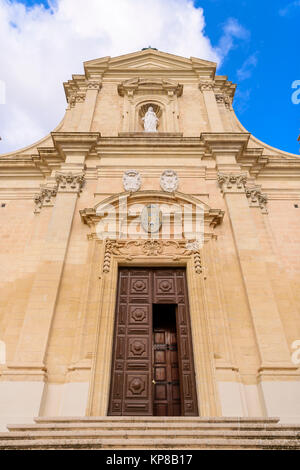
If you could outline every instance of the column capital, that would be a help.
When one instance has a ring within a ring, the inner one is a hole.
[[[58,185],[57,192],[60,193],[80,193],[84,184],[85,180],[85,172],[77,173],[72,173],[71,171],[67,171],[63,172],[57,172],[55,177]]]
[[[56,197],[57,193],[57,187],[51,187],[41,186],[40,193],[35,195],[34,197],[34,201],[36,206],[35,209],[35,213],[40,213],[41,209],[44,207],[50,207],[54,206],[54,198]]]
[[[201,81],[199,84],[199,88],[202,92],[205,91],[213,91],[214,89],[215,82],[212,80],[210,81]]]
[[[218,182],[220,187],[223,194],[228,193],[245,193],[245,189],[247,181],[247,174],[245,173],[234,174],[232,173],[227,174],[223,173],[218,173]]]
[[[249,201],[250,207],[259,207],[262,211],[262,213],[267,214],[268,212],[267,208],[268,198],[267,194],[263,193],[260,186],[256,186],[254,187],[246,187],[246,195]]]

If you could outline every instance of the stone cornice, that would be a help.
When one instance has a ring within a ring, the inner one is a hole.
[[[79,132],[60,132],[56,133],[51,134],[53,141],[55,147],[59,155],[61,155],[64,159],[68,156],[87,156],[94,148],[100,137],[100,133],[94,132],[89,133]]]
[[[238,159],[240,155],[242,155],[247,148],[250,136],[249,133],[225,133],[202,133],[200,139],[204,144],[208,152],[215,158],[219,155],[224,155],[228,154],[233,155]]]
[[[95,77],[88,80],[85,76],[79,75],[74,75],[72,80],[64,83],[64,88],[67,102],[72,109],[77,103],[82,103],[85,101],[87,90],[101,90],[102,86],[102,77]]]

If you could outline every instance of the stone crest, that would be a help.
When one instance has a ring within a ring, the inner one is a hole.
[[[179,180],[178,176],[176,172],[172,170],[165,170],[162,175],[160,183],[163,190],[164,191],[169,192],[173,192],[177,190],[179,184]]]
[[[150,204],[146,206],[145,206],[141,214],[141,225],[144,231],[150,233],[157,233],[160,229],[162,225],[162,213],[159,207],[159,205],[155,204]]]
[[[123,184],[125,191],[135,192],[139,190],[141,187],[141,178],[140,173],[136,170],[129,170],[124,173],[123,178]]]

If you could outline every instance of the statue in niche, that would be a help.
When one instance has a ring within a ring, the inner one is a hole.
[[[150,106],[148,109],[147,113],[146,113],[144,118],[142,118],[142,119],[144,123],[144,131],[147,132],[157,132],[157,126],[159,122],[159,120],[155,113],[153,109],[154,108]]]

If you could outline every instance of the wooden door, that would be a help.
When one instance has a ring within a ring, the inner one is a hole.
[[[177,338],[176,325],[176,305],[154,305],[153,314],[153,383],[154,387],[153,400],[153,412],[154,416],[181,416],[181,399],[178,358]]]
[[[110,404],[109,409],[109,415],[139,415],[144,416],[153,415],[152,394],[152,279],[152,270],[130,269],[120,269],[119,274],[117,306],[115,330],[115,337]]]
[[[110,399],[108,415],[131,416],[137,415],[144,416],[150,416],[156,413],[177,416],[194,416],[198,415],[189,314],[185,269],[135,268],[126,269],[122,268],[119,272],[112,371]],[[168,398],[172,397],[170,406],[164,407],[162,390],[158,391],[155,378],[156,368],[155,348],[160,345],[166,345],[165,363],[167,382],[175,382],[167,385],[165,392]],[[168,308],[173,308],[174,320],[167,325],[158,325],[153,322],[153,305],[165,306],[160,315]],[[160,331],[155,331],[154,327],[160,329]]]

